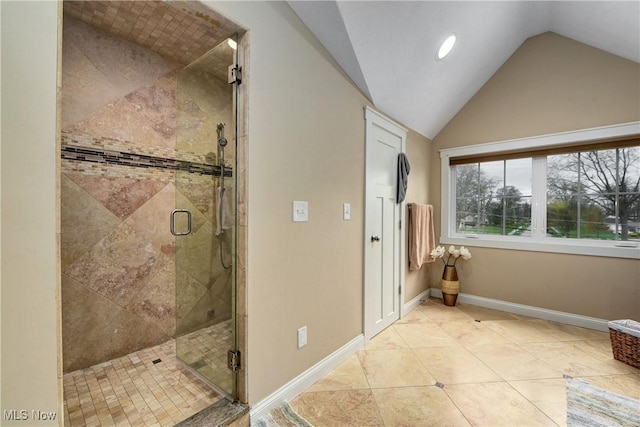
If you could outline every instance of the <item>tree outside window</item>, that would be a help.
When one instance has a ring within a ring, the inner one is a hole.
[[[536,161],[546,161],[546,177],[542,177],[547,189],[546,212],[546,236],[556,238],[611,240],[637,240],[640,229],[640,146],[622,148],[579,152],[536,158]],[[455,166],[456,188],[456,232],[466,234],[492,234],[518,236],[531,236],[532,179],[532,158],[463,164]]]
[[[554,237],[569,237],[573,238],[635,240],[638,238],[640,214],[640,147],[627,147],[623,148],[556,155],[547,157],[547,221],[549,227],[557,231]]]
[[[456,166],[456,231],[460,233],[514,235],[525,235],[530,234],[531,217],[531,158],[526,159],[506,160],[465,164]]]
[[[469,245],[492,248],[636,259],[640,259],[640,128],[640,121],[616,125],[465,146],[439,150],[442,171],[441,242],[448,244]]]

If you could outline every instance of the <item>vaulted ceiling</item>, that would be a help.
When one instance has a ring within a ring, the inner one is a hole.
[[[640,62],[640,1],[358,1],[291,1],[287,2],[354,82],[378,109],[431,139],[436,135],[521,45],[528,38],[550,31],[636,62]],[[457,42],[451,54],[443,60],[436,62],[436,52],[443,40],[451,33],[457,35]]]

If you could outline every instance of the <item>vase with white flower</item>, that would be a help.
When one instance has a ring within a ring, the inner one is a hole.
[[[436,247],[430,254],[432,258],[440,258],[445,265],[442,278],[441,286],[444,304],[448,306],[455,306],[459,291],[460,286],[457,274],[456,265],[459,259],[468,260],[472,258],[470,251],[462,245],[459,249],[452,245],[447,251],[443,246]]]

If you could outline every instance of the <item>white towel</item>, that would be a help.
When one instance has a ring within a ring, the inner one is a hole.
[[[222,187],[216,187],[216,218],[217,222],[215,235],[217,236],[223,233],[224,230],[232,228],[231,227],[230,221],[231,217],[231,208],[229,202],[229,198],[227,194],[227,190]]]

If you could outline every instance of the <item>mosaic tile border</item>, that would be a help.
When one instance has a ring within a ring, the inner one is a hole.
[[[217,165],[173,159],[119,151],[103,150],[65,144],[61,146],[61,157],[65,160],[81,161],[86,162],[145,168],[149,168],[164,169],[219,177],[222,173],[221,167]],[[229,167],[224,167],[224,177],[232,177],[233,175]]]
[[[218,165],[212,164],[209,157],[193,153],[183,152],[178,153],[175,149],[152,147],[147,147],[128,141],[122,141],[106,137],[97,138],[84,134],[66,132],[62,132],[61,159],[75,162],[85,162],[104,165],[121,166],[171,171],[180,171],[208,176],[221,177],[222,168]],[[233,168],[225,164],[224,177],[233,177]]]
[[[61,169],[64,174],[73,173],[79,173],[85,175],[100,177],[124,178],[138,180],[148,180],[159,181],[167,183],[176,183],[176,172],[164,169],[144,168],[137,168],[124,166],[95,163],[62,159],[61,164]],[[209,181],[219,179],[196,174],[180,173],[178,179],[184,183],[200,183],[204,180]]]

